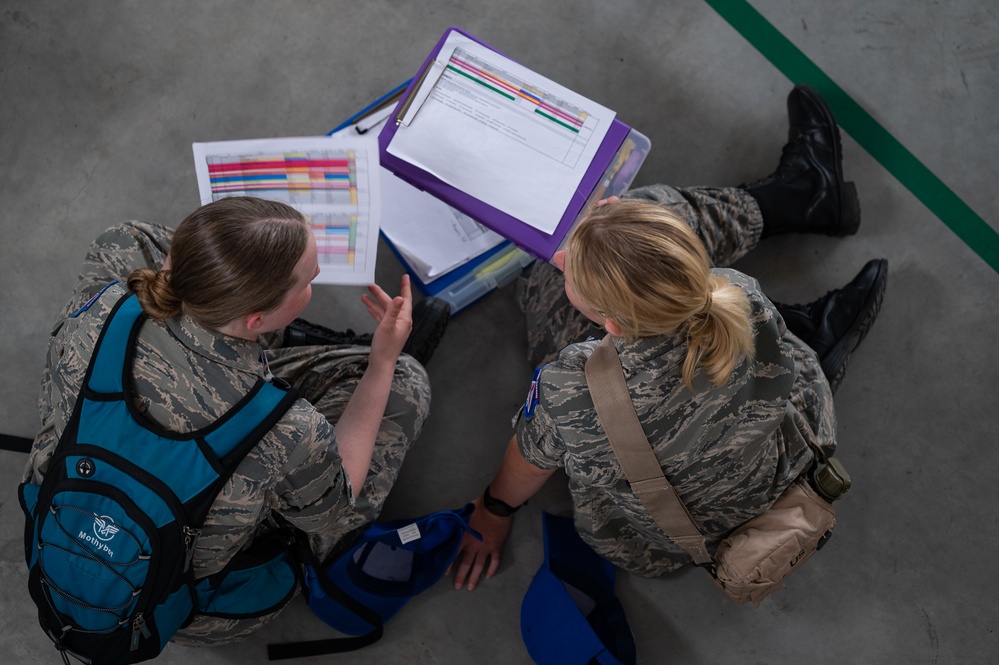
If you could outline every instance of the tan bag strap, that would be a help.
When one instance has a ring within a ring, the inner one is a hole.
[[[666,478],[640,423],[629,393],[618,354],[608,334],[596,348],[587,361],[585,367],[585,375],[598,418],[606,433],[612,448],[630,483],[632,490],[640,499],[645,508],[668,537],[683,547],[697,564],[711,564],[704,538],[683,502]]]

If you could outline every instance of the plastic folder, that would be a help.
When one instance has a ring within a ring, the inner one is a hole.
[[[391,248],[419,288],[427,295],[441,298],[450,304],[452,316],[491,292],[512,282],[535,258],[507,241],[481,254],[463,265],[427,282],[422,281],[409,266],[408,261],[383,234],[387,244]]]
[[[428,192],[502,235],[533,256],[550,261],[581,214],[600,191],[609,191],[608,173],[617,173],[616,184],[621,191],[627,188],[649,149],[648,139],[615,118],[584,174],[553,233],[548,234],[454,187],[428,172],[388,152],[388,148],[399,129],[399,123],[391,121],[386,124],[379,135],[379,153],[382,166],[421,190]],[[414,104],[415,92],[427,90],[421,83],[440,52],[449,35],[454,31],[503,56],[509,58],[461,29],[453,27],[446,31],[410,83],[398,104],[397,111],[404,111],[408,104]],[[626,169],[623,162],[630,159]]]

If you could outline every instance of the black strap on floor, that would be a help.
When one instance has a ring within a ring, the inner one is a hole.
[[[282,518],[276,516],[278,523],[284,525],[285,533],[291,532],[288,543],[297,561],[314,569],[317,581],[327,596],[349,610],[373,628],[368,634],[349,637],[341,637],[290,643],[269,644],[267,648],[269,661],[346,652],[360,649],[376,642],[383,636],[383,623],[380,615],[361,603],[334,584],[325,571],[325,567],[320,563],[310,547],[308,539],[302,532],[295,530]],[[308,594],[308,588],[302,589]]]
[[[29,453],[33,440],[28,438],[15,436],[6,434],[0,434],[0,450],[9,450],[15,452]]]
[[[383,624],[380,616],[347,594],[334,584],[322,569],[316,569],[317,578],[324,592],[332,599],[336,601],[373,626],[372,631],[363,635],[348,637],[340,637],[290,643],[267,644],[268,660],[281,660],[354,651],[375,643],[383,636]]]

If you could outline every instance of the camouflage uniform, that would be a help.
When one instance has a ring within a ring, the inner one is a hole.
[[[195,550],[193,564],[198,579],[217,572],[251,541],[272,510],[310,534],[318,556],[325,557],[353,531],[376,518],[398,474],[406,452],[418,436],[430,404],[429,380],[422,366],[407,355],[399,358],[389,401],[377,438],[370,471],[355,503],[338,451],[334,426],[367,366],[368,347],[300,347],[266,351],[270,371],[299,388],[301,397],[241,463],[212,506]],[[139,333],[133,370],[140,411],[168,430],[187,432],[210,425],[240,400],[266,371],[260,345],[207,330],[187,316],[163,321],[148,320]],[[52,332],[39,402],[42,428],[35,441],[24,476],[39,482],[74,406],[97,336],[113,305],[125,291],[124,279],[136,267],[161,267],[174,232],[162,226],[131,222],[108,229],[90,248],[76,290]],[[226,643],[246,636],[273,618],[276,614],[244,620],[198,617],[176,636],[176,641],[189,645]],[[71,315],[114,278],[123,281],[111,287],[78,317]]]
[[[683,335],[614,340],[639,418],[665,472],[703,532],[711,549],[736,526],[765,510],[814,460],[809,442],[830,453],[835,449],[835,423],[830,390],[814,352],[790,332],[755,280],[732,269],[714,268],[748,294],[756,344],[755,360],[738,364],[725,387],[712,386],[701,369],[695,375],[693,392],[684,386],[681,374],[687,345]],[[534,363],[553,358],[559,348],[567,347],[537,375],[536,406],[530,398],[516,418],[520,451],[529,462],[543,469],[563,467],[568,477],[577,531],[597,552],[623,569],[650,577],[671,572],[691,560],[684,550],[666,537],[634,495],[596,417],[584,374],[584,362],[599,341],[577,341],[604,335],[567,302],[561,273],[548,264],[536,265],[522,278],[520,296],[528,321],[529,354]],[[675,189],[660,185],[633,191],[627,197],[654,200],[678,212],[702,238],[715,265],[728,266],[756,245],[762,230],[762,219],[756,202],[742,189]]]

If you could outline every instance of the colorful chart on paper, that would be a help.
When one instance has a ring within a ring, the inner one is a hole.
[[[358,238],[358,219],[356,215],[328,213],[315,213],[307,216],[307,218],[317,243],[318,259],[321,268],[325,266],[354,266],[358,258],[357,242]]]
[[[615,112],[527,68],[456,30],[448,31],[429,64],[414,101],[397,127],[389,129],[386,153],[432,185],[438,181],[462,193],[460,199],[486,216],[480,220],[488,225],[518,222],[551,236],[565,217],[569,221],[586,192],[580,191],[581,183],[592,181],[603,167],[601,152],[615,118]],[[532,236],[532,229],[521,229]]]
[[[317,243],[320,272],[317,282],[348,284],[365,284],[373,282],[379,224],[379,209],[377,144],[372,139],[349,141],[326,138],[304,138],[300,139],[268,139],[194,144],[194,150],[203,203],[235,196],[251,196],[288,204],[306,217]]]
[[[213,200],[228,196],[257,196],[290,204],[312,204],[357,205],[357,165],[355,151],[314,151],[248,155],[214,155],[207,158],[208,169]]]
[[[560,139],[553,142],[530,142],[531,147],[564,164],[575,165],[593,133],[593,116],[586,111],[533,83],[521,79],[499,67],[459,47],[455,48],[447,63],[447,70],[442,78],[445,84],[438,93],[444,93],[446,88],[453,86],[461,87],[464,96],[489,95],[494,103],[499,103],[516,112],[525,120],[533,120],[541,127]],[[494,124],[494,128],[502,127],[502,131],[519,140],[524,140],[513,128]],[[445,95],[437,94],[438,99],[443,99]]]

